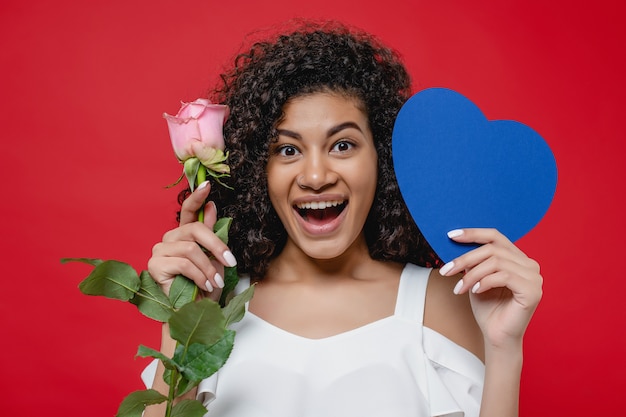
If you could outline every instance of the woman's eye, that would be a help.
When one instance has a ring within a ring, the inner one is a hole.
[[[333,146],[332,151],[341,153],[346,152],[352,149],[355,146],[351,143],[346,141],[342,141],[338,142]]]
[[[278,150],[278,154],[282,156],[289,157],[297,155],[299,152],[297,148],[293,146],[289,145],[283,145],[285,146],[281,146]]]

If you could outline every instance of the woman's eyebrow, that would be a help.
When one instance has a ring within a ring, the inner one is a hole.
[[[364,132],[362,130],[357,123],[350,121],[348,121],[340,124],[329,129],[326,136],[330,137],[345,129],[353,128],[357,130],[362,133]]]
[[[295,132],[291,131],[287,129],[277,129],[277,132],[279,136],[285,136],[290,137],[294,139],[300,140],[302,139],[301,135]]]
[[[345,129],[353,128],[361,132],[362,130],[357,123],[350,121],[331,127],[327,132],[327,137],[330,137],[336,134]],[[287,129],[277,129],[278,136],[286,136],[294,139],[301,140],[302,136],[298,133]]]

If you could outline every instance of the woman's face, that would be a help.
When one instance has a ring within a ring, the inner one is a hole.
[[[290,100],[284,107],[284,118],[278,126],[278,141],[271,144],[267,167],[268,189],[271,202],[288,233],[287,245],[294,245],[307,255],[316,259],[331,259],[343,254],[359,239],[364,239],[362,231],[374,198],[377,181],[377,155],[367,117],[356,99],[330,93],[315,93]]]

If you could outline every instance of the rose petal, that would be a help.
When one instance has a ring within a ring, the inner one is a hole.
[[[203,143],[207,146],[223,150],[225,146],[223,134],[223,122],[227,119],[229,112],[228,106],[211,104],[205,107],[204,112],[199,116],[198,121],[201,138]]]
[[[179,118],[164,114],[164,116],[167,122],[172,146],[177,157],[181,162],[193,156],[193,152],[192,143],[196,141],[200,141],[201,135],[197,119],[191,119],[183,120]]]
[[[211,101],[205,98],[197,98],[193,103],[197,104],[201,104],[205,106],[212,104]]]
[[[198,103],[199,100],[195,100],[197,101],[192,103],[187,104],[186,109],[186,113],[188,118],[189,117],[196,119],[200,118],[203,113],[207,107],[208,106],[202,103]]]

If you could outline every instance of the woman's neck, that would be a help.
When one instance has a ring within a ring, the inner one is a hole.
[[[277,281],[323,281],[329,279],[335,279],[340,276],[357,278],[361,277],[365,279],[368,275],[367,271],[372,265],[379,262],[371,258],[365,239],[362,235],[348,249],[338,256],[330,259],[318,259],[310,257],[289,239],[279,255],[271,261],[265,280]]]

